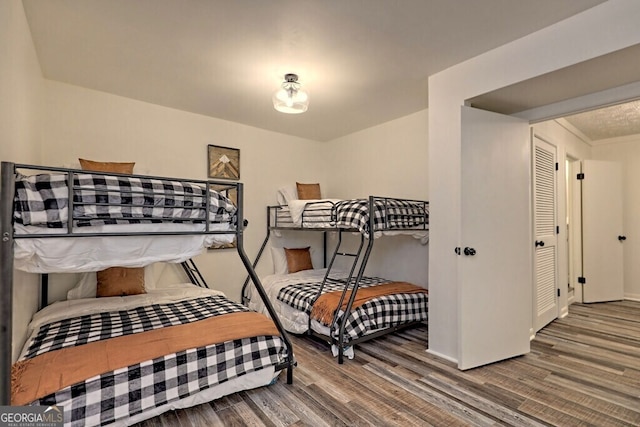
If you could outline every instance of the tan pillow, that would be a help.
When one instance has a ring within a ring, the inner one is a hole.
[[[96,297],[124,296],[142,294],[146,293],[144,285],[144,268],[135,268],[113,267],[97,272],[97,288]]]
[[[310,246],[305,248],[291,248],[293,249],[284,248],[287,261],[288,272],[293,273],[304,270],[308,270],[313,269],[310,253]]]
[[[133,169],[136,162],[100,162],[79,158],[80,165],[83,170],[101,172],[108,172],[128,174],[133,174]]]
[[[296,182],[297,191],[299,200],[306,200],[321,199],[321,195],[320,184],[316,183],[312,184],[305,184]]]

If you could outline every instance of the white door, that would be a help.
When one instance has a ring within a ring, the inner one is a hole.
[[[625,237],[623,232],[622,209],[622,176],[619,164],[613,162],[585,160],[582,168],[584,177],[581,181],[582,191],[583,275],[584,280],[583,289],[583,302],[597,302],[617,300],[623,299],[624,294],[623,271],[623,245]]]
[[[529,333],[532,321],[532,263],[531,154],[528,123],[520,119],[462,106],[461,187],[461,224],[459,266],[459,343],[458,366],[462,370],[490,363],[530,352]]]
[[[556,207],[557,171],[557,161],[556,147],[541,138],[537,135],[533,135],[533,148],[534,172],[533,176],[534,214],[534,307],[534,331],[536,332],[556,318],[558,314],[557,289],[557,211]]]

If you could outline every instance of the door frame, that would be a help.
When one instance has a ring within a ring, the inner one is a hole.
[[[568,152],[565,154],[565,161],[566,173],[564,174],[565,180],[565,188],[567,203],[567,216],[569,223],[567,229],[567,265],[568,269],[567,306],[573,303],[583,303],[582,285],[577,278],[583,276],[582,241],[582,208],[580,183],[576,177],[578,173],[582,173],[582,160]]]

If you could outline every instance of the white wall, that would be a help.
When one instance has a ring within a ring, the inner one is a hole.
[[[638,172],[640,168],[640,134],[608,141],[599,141],[593,148],[593,158],[597,160],[615,161],[621,164],[623,179],[623,221],[624,233],[627,237],[624,246],[624,296],[629,299],[640,300],[640,265],[637,261],[640,256],[640,200],[640,191],[638,187]]]
[[[277,187],[297,181],[322,182],[325,173],[322,164],[316,161],[322,154],[322,143],[284,135],[222,120],[168,108],[53,81],[46,81],[45,117],[42,147],[42,163],[52,166],[78,166],[78,157],[102,161],[136,161],[134,172],[151,175],[200,179],[207,179],[207,144],[213,144],[239,148],[241,162],[240,181],[245,184],[245,216],[250,222],[245,234],[246,251],[253,260],[266,233],[266,206],[275,203],[275,195]],[[210,285],[225,292],[231,299],[240,300],[240,288],[246,275],[244,268],[235,250],[217,250],[206,252],[195,260]],[[258,274],[271,272],[270,256],[258,265]],[[164,270],[176,274],[167,280],[178,280],[183,274],[178,265]]]
[[[419,112],[336,139],[327,144],[326,161],[332,172],[326,178],[326,191],[323,196],[334,198],[365,198],[370,195],[407,198],[421,200],[429,200],[427,167],[428,151],[428,111],[424,110]],[[427,287],[428,277],[428,246],[411,237],[405,236],[396,236],[376,239],[367,268],[367,274],[383,276],[390,279],[407,281]]]
[[[460,238],[460,185],[461,107],[467,99],[633,45],[640,42],[640,3],[634,0],[612,0],[532,34],[459,64],[430,77],[429,84],[429,192],[431,203],[431,228],[429,281],[430,289],[429,347],[431,352],[457,361],[458,345],[458,292],[457,259],[449,254],[452,247],[458,246]]]
[[[21,1],[0,1],[0,160],[25,163],[38,163],[40,159],[39,146],[41,107],[41,100],[43,92],[43,80]],[[13,317],[13,359],[16,359],[26,336],[26,325],[37,308],[38,298],[38,275],[15,271],[14,276]]]

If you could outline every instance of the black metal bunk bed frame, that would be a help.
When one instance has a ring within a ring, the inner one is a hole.
[[[142,175],[107,173],[15,163],[2,161],[1,165],[0,186],[0,370],[0,405],[10,405],[11,399],[12,333],[14,256],[13,248],[14,239],[27,238],[58,238],[140,236],[161,235],[165,236],[176,235],[235,234],[237,251],[242,262],[266,307],[287,348],[287,360],[274,368],[278,370],[287,369],[287,384],[293,384],[293,369],[296,364],[292,344],[269,299],[245,251],[243,241],[244,229],[249,223],[244,219],[243,192],[243,184],[234,182],[190,180]],[[177,181],[200,185],[205,188],[206,206],[207,213],[204,219],[205,229],[201,231],[131,232],[87,233],[74,233],[73,202],[74,181],[73,176],[78,173],[91,173],[91,174]],[[13,221],[14,213],[15,178],[17,169],[36,170],[50,172],[66,173],[69,194],[67,234],[40,233],[36,234],[15,234]],[[209,215],[210,191],[212,185],[224,186],[237,189],[237,222],[235,230],[209,230]],[[195,285],[208,287],[193,260],[181,263],[190,281]],[[43,273],[41,284],[41,305],[46,305],[48,290],[48,276]]]
[[[283,209],[283,206],[267,206],[267,232],[264,240],[252,265],[255,269],[271,236],[271,231],[308,231],[323,232],[323,246],[324,264],[327,270],[313,302],[319,298],[329,278],[335,261],[338,256],[349,257],[353,259],[347,278],[339,281],[345,284],[337,308],[342,306],[351,285],[352,291],[348,299],[341,322],[338,322],[339,310],[334,313],[334,317],[330,327],[330,334],[326,335],[315,331],[311,327],[311,316],[309,316],[307,334],[317,337],[337,346],[338,350],[338,364],[344,364],[345,340],[345,331],[348,315],[351,311],[373,247],[375,238],[374,233],[380,231],[402,231],[408,229],[390,226],[386,219],[382,226],[375,224],[374,209],[377,201],[383,204],[385,213],[382,217],[389,218],[389,201],[400,201],[420,204],[424,213],[424,219],[422,228],[410,228],[415,231],[428,230],[428,201],[395,198],[376,196],[368,196],[368,209],[369,215],[368,222],[369,238],[356,228],[348,228],[336,226],[337,220],[332,208],[331,219],[332,227],[295,227],[292,221],[288,221],[284,224],[278,224],[278,211]],[[387,328],[349,341],[348,345],[355,345],[411,326],[419,322],[412,322]],[[360,242],[356,252],[341,252],[342,238],[344,232],[349,233],[358,233],[360,237]],[[338,232],[338,240],[327,267],[327,232]],[[247,292],[249,283],[254,278],[248,275],[242,287],[242,301],[247,306],[249,299]],[[324,215],[312,212],[306,218],[307,224],[313,224],[321,222]],[[315,205],[327,202],[310,202],[306,205]],[[301,223],[305,224],[305,211],[303,211]],[[423,214],[407,214],[408,216],[421,217]],[[353,277],[357,267],[357,273],[353,281]],[[334,333],[337,327],[337,339]]]

